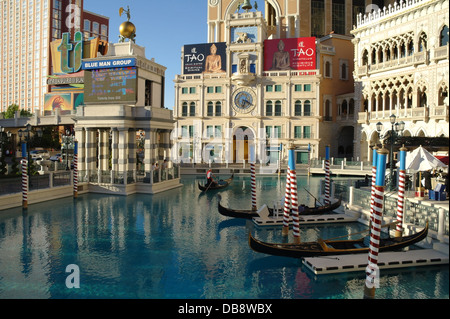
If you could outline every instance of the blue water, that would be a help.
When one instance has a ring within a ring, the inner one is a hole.
[[[249,221],[231,219],[221,216],[217,211],[217,193],[201,195],[196,185],[195,177],[182,178],[183,187],[157,195],[135,195],[126,197],[91,194],[81,196],[76,200],[68,198],[40,204],[30,205],[27,214],[18,208],[0,212],[0,298],[142,298],[199,299],[208,298],[260,299],[363,298],[365,273],[355,273],[315,276],[304,267],[300,260],[265,255],[252,251],[247,244],[249,231],[266,241],[283,242],[280,228],[265,229],[256,227]],[[387,299],[434,299],[449,298],[449,270],[447,266],[381,270],[381,282],[375,297]],[[230,188],[221,192],[223,205],[234,208],[250,207],[250,181],[248,177],[236,177]],[[302,227],[301,238],[305,241],[334,237],[362,230],[362,224],[353,224]],[[274,201],[282,197],[284,192],[284,179],[266,177],[257,179],[258,206],[266,203],[272,206]],[[318,194],[320,178],[299,178],[299,202],[314,205],[314,199],[302,190],[305,186],[314,194]],[[71,273],[66,271],[66,266],[76,264],[80,272],[80,288],[67,289],[66,279]]]

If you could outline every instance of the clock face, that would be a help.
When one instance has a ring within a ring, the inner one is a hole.
[[[236,111],[242,113],[247,113],[251,111],[254,107],[255,105],[255,99],[254,94],[252,90],[245,88],[235,90],[233,100],[233,105]]]

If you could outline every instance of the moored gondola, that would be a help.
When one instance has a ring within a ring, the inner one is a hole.
[[[234,174],[232,174],[230,178],[224,180],[220,180],[217,182],[213,182],[213,184],[209,186],[198,184],[198,188],[203,192],[213,190],[218,190],[226,188],[232,181],[234,178]]]
[[[323,256],[368,253],[369,249],[369,236],[355,240],[322,240],[320,239],[316,242],[306,242],[297,244],[291,243],[268,243],[255,239],[249,232],[249,245],[254,251],[272,255],[296,258]],[[380,239],[379,252],[396,251],[414,244],[426,238],[428,231],[428,222],[423,230],[412,235],[396,238],[385,238]]]
[[[251,210],[252,209],[246,210],[232,209],[222,206],[219,199],[218,205],[218,209],[219,213],[225,216],[229,217],[251,219],[254,217],[258,217],[257,211]],[[340,207],[341,203],[341,198],[337,201],[329,205],[325,205],[317,207],[313,207],[303,206],[304,210],[299,213],[300,216],[309,215],[318,215],[328,213]],[[269,216],[273,216],[274,209],[269,207]]]

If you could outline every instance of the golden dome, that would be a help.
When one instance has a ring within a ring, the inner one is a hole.
[[[119,31],[122,36],[126,38],[132,38],[136,31],[136,28],[134,24],[128,21],[126,21],[121,24],[119,28]]]

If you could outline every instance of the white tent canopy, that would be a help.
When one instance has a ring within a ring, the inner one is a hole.
[[[440,167],[447,167],[447,166],[431,154],[425,149],[421,146],[410,153],[409,151],[406,155],[406,167],[405,165],[406,170],[418,171],[421,172],[431,170]],[[397,162],[397,167],[399,167],[401,163]]]

